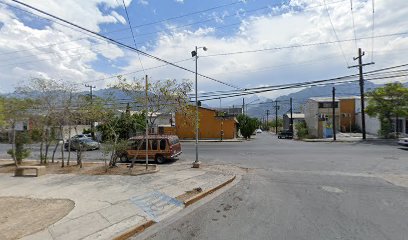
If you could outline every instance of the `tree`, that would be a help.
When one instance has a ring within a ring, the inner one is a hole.
[[[295,124],[296,134],[298,139],[302,139],[308,136],[308,129],[306,123],[307,122],[302,121],[300,122],[299,122]]]
[[[28,99],[35,99],[37,104],[38,110],[36,116],[36,123],[42,134],[40,149],[40,163],[47,163],[48,153],[49,147],[55,140],[57,145],[61,139],[63,142],[63,126],[66,122],[67,113],[71,107],[66,105],[69,103],[70,94],[74,91],[73,87],[69,83],[55,80],[54,79],[34,78],[30,80],[29,84],[24,85],[17,88],[16,92]],[[62,167],[64,167],[64,163],[63,148],[62,149]],[[45,143],[45,154],[43,148]]]
[[[256,118],[252,118],[246,115],[245,115],[242,114],[237,116],[238,123],[238,127],[242,135],[245,139],[249,139],[256,129],[258,128],[259,124],[259,120]]]
[[[146,108],[146,95],[143,91],[147,90],[143,80],[139,80],[129,81],[125,78],[119,77],[117,83],[112,87],[124,91],[127,95],[133,99],[136,104],[146,111],[147,110],[147,117],[149,122],[149,129],[153,128],[157,119],[161,115],[166,115],[174,113],[177,111],[182,112],[191,112],[190,101],[188,94],[192,89],[192,84],[190,81],[184,80],[180,82],[174,79],[160,80],[153,82],[149,82],[147,87],[148,91],[147,98],[147,109]]]
[[[386,138],[392,137],[391,133],[394,132],[393,129],[392,118],[396,118],[405,116],[408,116],[408,88],[404,87],[401,83],[389,83],[384,86],[367,93],[368,101],[368,106],[366,107],[366,111],[368,115],[374,117],[378,117],[381,124],[381,128],[378,134]]]
[[[26,137],[24,133],[17,133],[16,126],[18,123],[27,122],[30,116],[30,108],[35,107],[35,102],[29,99],[8,98],[4,98],[0,101],[3,103],[3,108],[1,113],[0,113],[3,117],[3,126],[7,128],[11,128],[11,141],[12,149],[8,152],[12,157],[14,161],[16,166],[21,164],[23,158],[28,157],[29,152],[24,149],[24,143],[26,143]]]

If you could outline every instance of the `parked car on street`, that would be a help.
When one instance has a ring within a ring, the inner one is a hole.
[[[92,137],[90,133],[88,134],[79,134],[75,135],[72,137],[70,138],[73,139],[78,139],[87,138],[91,139]]]
[[[403,146],[408,147],[408,138],[401,138],[398,142],[399,145]]]
[[[67,141],[64,145],[64,147],[67,151],[69,150],[73,151],[80,150],[80,149],[84,151],[92,150],[96,150],[100,148],[100,143],[93,140],[89,138],[71,138],[71,139]],[[71,142],[71,143],[69,147],[69,141]],[[70,149],[67,148],[71,147],[70,148]]]
[[[168,159],[174,159],[182,153],[181,149],[181,145],[178,136],[174,135],[148,135],[148,159],[154,159],[158,164],[165,163]],[[128,139],[128,146],[126,151],[119,152],[118,156],[122,162],[127,162],[134,158],[139,159],[144,159],[146,155],[146,141],[143,136],[139,136]]]
[[[279,131],[278,136],[279,139],[283,139],[281,138],[288,139],[292,139],[293,137],[293,132],[291,130],[287,129]]]
[[[257,135],[258,133],[262,133],[262,130],[261,129],[257,129],[256,131]]]

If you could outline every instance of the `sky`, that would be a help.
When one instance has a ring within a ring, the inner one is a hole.
[[[191,70],[195,70],[195,63],[190,53],[196,47],[206,47],[207,51],[199,48],[198,72],[202,74],[240,88],[246,88],[317,80],[357,73],[357,69],[347,67],[358,63],[353,60],[359,47],[365,51],[364,62],[376,62],[364,68],[368,70],[408,63],[408,1],[404,0],[208,0],[71,0],[67,1],[47,0],[20,0],[25,3],[123,43]],[[116,81],[116,76],[121,75],[129,79],[141,79],[147,74],[151,82],[163,79],[194,80],[194,74],[163,63],[93,37],[65,24],[61,23],[9,0],[0,0],[0,93],[13,92],[16,87],[31,83],[30,79],[38,77],[55,79],[76,84],[79,91],[86,91],[85,84],[95,85],[97,89],[108,87]],[[199,93],[222,90],[233,90],[233,88],[199,76],[198,85]],[[262,93],[263,97],[274,98],[289,91]],[[382,81],[408,81],[407,77]],[[262,50],[251,53],[227,54],[253,50]],[[135,41],[132,37],[129,22],[133,29]],[[310,46],[294,47],[294,46],[322,43]],[[128,11],[129,21],[124,8],[124,3]]]

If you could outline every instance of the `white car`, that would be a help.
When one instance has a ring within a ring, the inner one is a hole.
[[[261,129],[257,129],[256,131],[257,135],[258,133],[262,133],[262,130]]]
[[[401,138],[398,142],[399,145],[408,147],[408,138]]]

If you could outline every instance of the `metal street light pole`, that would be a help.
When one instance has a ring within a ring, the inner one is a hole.
[[[195,133],[195,143],[196,157],[194,162],[193,164],[193,168],[199,168],[200,166],[200,162],[198,158],[198,149],[199,127],[198,123],[199,119],[198,97],[198,80],[197,82],[198,75],[197,71],[198,67],[198,50],[199,48],[203,48],[204,52],[205,51],[208,49],[205,47],[198,47],[196,45],[195,50],[191,52],[193,58],[194,56],[195,58],[195,94],[196,114]]]

